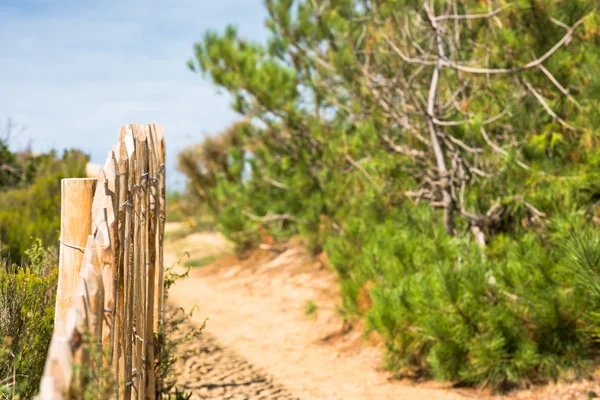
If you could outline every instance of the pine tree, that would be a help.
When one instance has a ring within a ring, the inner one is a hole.
[[[596,68],[600,54],[600,18],[596,1],[521,0],[516,2],[467,0],[422,2],[395,0],[265,0],[271,37],[264,45],[243,40],[232,26],[223,35],[210,31],[197,46],[189,67],[207,74],[215,84],[229,92],[246,128],[236,130],[236,142],[219,139],[227,147],[218,151],[220,161],[208,169],[210,182],[187,173],[211,199],[224,232],[243,249],[257,244],[259,227],[281,240],[300,234],[315,253],[325,249],[340,280],[346,318],[367,317],[368,327],[384,335],[390,369],[442,379],[507,389],[526,380],[539,381],[558,376],[566,369],[583,372],[596,358],[599,317],[597,313],[598,269],[599,174],[600,76]],[[366,311],[359,300],[366,292],[373,305]],[[201,156],[193,166],[207,165]]]

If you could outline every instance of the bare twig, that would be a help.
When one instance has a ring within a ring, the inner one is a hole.
[[[505,6],[484,14],[473,14],[461,15],[457,14],[447,15],[436,16],[434,21],[457,20],[471,20],[478,19],[491,18],[497,15],[505,9],[513,5],[509,4]]]
[[[382,37],[387,41],[390,46],[404,61],[408,63],[415,64],[429,65],[431,66],[436,65],[437,62],[433,60],[427,60],[419,58],[413,58],[406,55],[401,51],[387,35],[383,35]]]
[[[483,149],[478,148],[474,148],[469,146],[460,140],[451,135],[445,134],[442,137],[449,140],[453,143],[457,145],[467,151],[473,153],[479,153],[483,152]]]
[[[250,219],[262,223],[266,223],[281,220],[296,220],[297,218],[290,214],[273,214],[269,212],[264,216],[260,217],[252,213],[247,210],[241,210],[241,213]]]
[[[289,190],[289,187],[286,185],[271,178],[267,176],[263,176],[262,178],[265,182],[269,183],[274,186],[281,189],[285,190]]]
[[[569,91],[560,84],[550,72],[545,68],[543,64],[540,64],[538,67],[563,94],[575,105],[581,110],[582,106],[570,95]]]
[[[408,148],[398,145],[391,140],[388,135],[383,135],[382,137],[385,142],[390,146],[390,148],[396,152],[413,157],[426,157],[425,152],[414,149]]]
[[[442,126],[457,126],[461,125],[468,124],[475,122],[475,119],[455,121],[445,121],[434,118],[434,124]],[[508,110],[504,110],[503,112],[497,115],[482,121],[482,125],[486,125],[494,122],[498,120],[508,113]]]
[[[439,79],[445,55],[444,48],[441,37],[438,31],[438,27],[436,22],[427,3],[423,3],[433,30],[438,54],[438,58],[431,79],[427,104],[427,120],[431,138],[431,142],[437,165],[442,181],[441,187],[444,204],[444,216],[445,228],[449,234],[454,235],[454,222],[453,218],[454,212],[454,202],[452,198],[444,154],[439,142],[434,122],[436,94]]]
[[[567,30],[571,29],[570,28],[569,25],[566,24],[552,17],[551,16],[550,21],[563,28]]]
[[[493,69],[473,67],[465,66],[448,59],[444,59],[443,62],[444,66],[456,69],[465,72],[479,74],[512,74],[516,73],[539,66],[541,64],[551,56],[569,40],[570,40],[574,32],[583,22],[585,17],[583,17],[577,21],[574,25],[570,27],[564,36],[549,50],[543,55],[535,60],[521,66],[513,68],[499,68]]]
[[[576,129],[561,118],[552,110],[543,97],[540,93],[536,91],[534,87],[526,80],[522,77],[521,80],[527,88],[536,98],[547,112],[549,114],[563,126],[568,129],[574,130]]]
[[[488,137],[487,133],[483,127],[482,128],[481,126],[480,131],[485,141],[489,144],[492,149],[506,157],[510,156],[509,155],[508,152],[490,140],[489,135]],[[522,162],[516,159],[515,163],[524,169],[529,170],[530,170],[530,167]]]
[[[347,147],[346,133],[344,132],[343,138],[344,142],[344,154],[345,158],[348,162],[362,173],[377,190],[380,194],[383,188],[379,185],[377,183],[371,175],[365,170],[363,166],[358,163],[348,154]]]

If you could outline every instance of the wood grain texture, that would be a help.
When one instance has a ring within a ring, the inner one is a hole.
[[[113,344],[113,337],[110,330],[113,325],[113,311],[115,307],[115,283],[116,279],[115,258],[113,254],[115,247],[116,222],[113,197],[115,197],[116,183],[116,167],[111,149],[107,158],[103,171],[103,177],[97,186],[92,207],[94,242],[101,268],[102,280],[104,291],[104,315],[101,341],[104,348],[112,348]],[[108,358],[107,363],[111,364],[112,354]]]
[[[59,269],[55,317],[55,323],[65,322],[67,311],[71,305],[83,260],[84,250],[88,237],[92,232],[92,204],[98,179],[85,178],[83,179],[62,179],[61,184],[61,226],[60,235],[61,239],[59,253]]]
[[[127,126],[127,132],[123,140],[127,154],[128,166],[128,175],[126,190],[127,195],[124,210],[124,239],[123,244],[124,252],[123,256],[124,278],[124,304],[123,315],[124,315],[122,331],[123,353],[124,364],[123,371],[125,383],[124,392],[124,399],[131,399],[133,380],[133,327],[134,282],[133,257],[132,247],[133,237],[133,191],[135,183],[134,180],[134,160],[135,148],[132,130],[131,126]]]
[[[158,286],[156,282],[157,274],[155,273],[157,268],[157,241],[158,215],[156,198],[158,193],[158,156],[156,152],[156,145],[157,139],[155,125],[149,125],[147,133],[147,140],[149,153],[148,168],[149,177],[148,182],[147,213],[148,228],[147,245],[146,249],[147,253],[147,294],[146,305],[147,309],[146,314],[146,336],[149,342],[146,348],[147,377],[146,382],[146,389],[148,400],[155,400],[156,377],[153,364],[155,359],[154,337],[154,333],[157,329],[158,314],[159,310],[157,302],[158,296],[155,292]]]

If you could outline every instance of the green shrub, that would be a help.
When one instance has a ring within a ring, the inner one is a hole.
[[[58,157],[54,151],[34,158],[32,162],[36,163],[35,172],[30,182],[22,182],[15,186],[7,188],[0,187],[0,238],[3,244],[2,250],[4,255],[9,254],[13,260],[20,260],[24,253],[32,244],[32,237],[41,239],[44,246],[52,246],[56,245],[60,229],[61,179],[85,177],[85,168],[89,158],[79,151],[71,150],[63,153],[62,157]]]
[[[53,329],[55,300],[57,281],[57,258],[55,250],[43,248],[39,239],[25,253],[25,263],[22,267],[12,264],[6,259],[0,259],[0,355],[0,391],[0,395],[8,396],[15,392],[19,398],[31,398],[38,390]],[[12,386],[13,373],[16,379],[16,387]]]
[[[469,236],[448,238],[438,217],[425,207],[397,210],[385,223],[370,225],[353,218],[344,234],[330,239],[326,248],[332,264],[340,277],[345,310],[351,315],[362,316],[361,295],[365,290],[372,305],[365,313],[368,329],[380,332],[386,341],[388,367],[412,375],[426,375],[437,379],[473,384],[484,382],[491,387],[507,389],[525,380],[540,382],[571,369],[580,377],[593,365],[598,354],[598,310],[600,304],[600,234],[595,227],[576,214],[553,218],[543,234],[526,233],[517,240],[501,234],[484,250]]]
[[[180,222],[184,224],[184,229],[178,230],[182,235],[189,233],[189,230],[202,231],[209,231],[214,230],[216,226],[216,222],[213,211],[203,202],[197,198],[186,193],[182,193],[175,191],[167,192],[167,222]],[[167,231],[167,236],[171,233]]]
[[[36,172],[38,165],[37,157],[32,156],[30,153],[26,153],[18,154],[10,151],[7,143],[0,137],[0,190],[15,186],[22,183],[27,183],[31,181]]]

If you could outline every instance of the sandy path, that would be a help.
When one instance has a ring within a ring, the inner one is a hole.
[[[193,322],[200,324],[207,318],[206,332],[222,344],[270,375],[293,395],[303,399],[418,399],[429,400],[466,398],[457,393],[441,388],[419,386],[389,381],[388,376],[380,367],[381,351],[367,345],[355,346],[360,334],[352,334],[337,343],[323,343],[322,337],[339,330],[341,322],[333,311],[335,294],[329,293],[335,285],[332,275],[315,264],[310,265],[300,250],[292,249],[255,267],[237,265],[233,259],[193,270],[189,278],[176,284],[170,295],[171,302],[188,310],[197,304],[201,309],[194,314]],[[185,248],[195,258],[221,252],[225,245],[219,237],[213,234],[198,234],[168,245],[165,260],[167,264],[174,263]],[[315,322],[302,313],[307,299],[315,300],[321,309]]]

